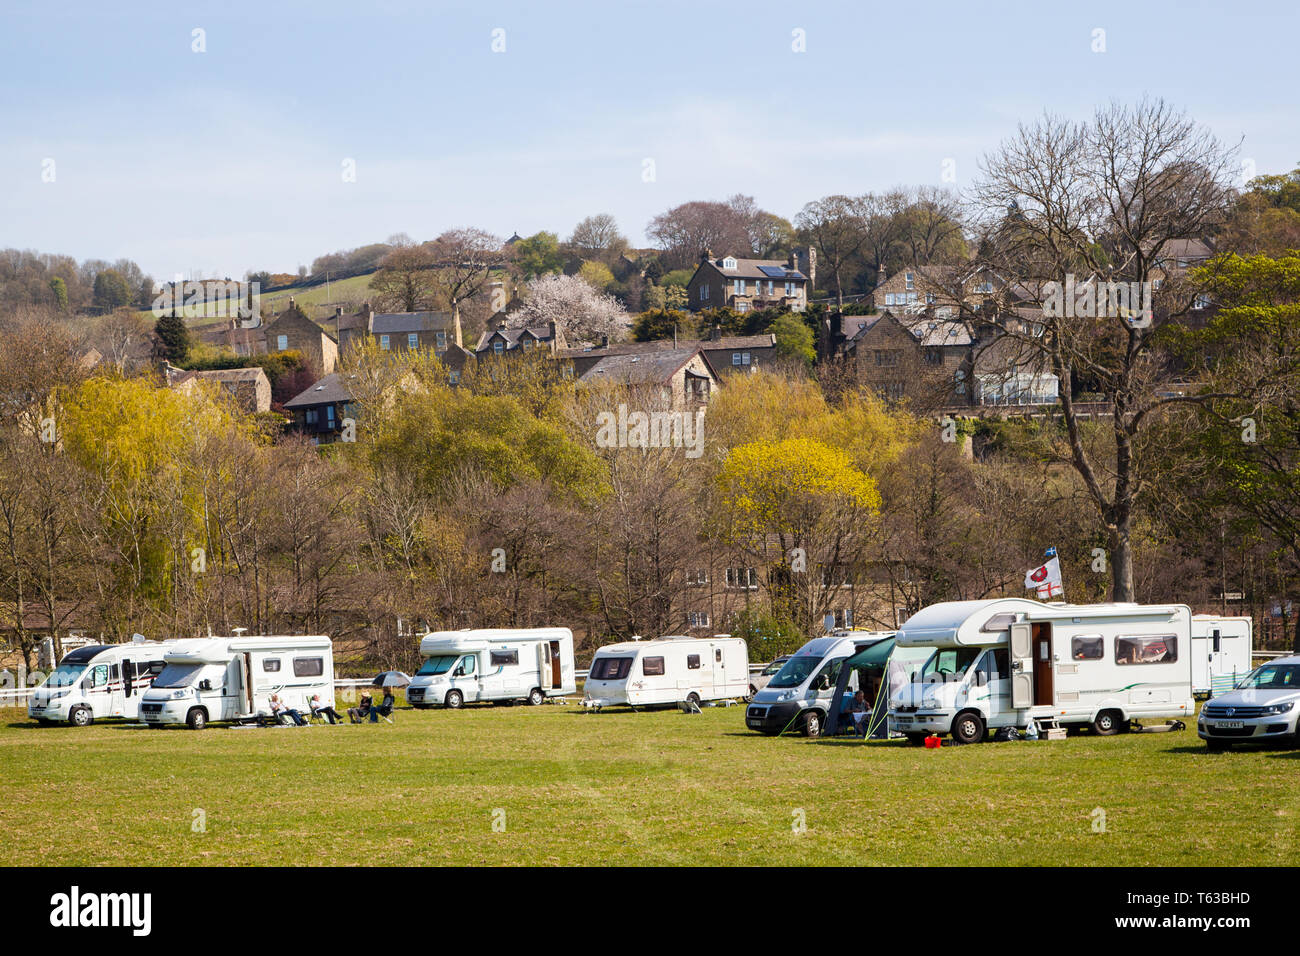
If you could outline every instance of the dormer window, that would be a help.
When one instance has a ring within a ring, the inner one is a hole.
[[[729,256],[722,259],[722,268],[726,270],[735,270],[738,265],[737,260],[733,257]]]
[[[915,288],[914,273],[908,272],[905,275],[905,287],[907,290],[911,290]]]

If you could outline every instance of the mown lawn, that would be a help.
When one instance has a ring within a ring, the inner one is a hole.
[[[0,864],[198,864],[999,864],[1234,865],[1293,864],[1300,811],[1300,751],[1280,749],[1207,754],[1193,732],[917,749],[902,744],[758,737],[743,730],[743,708],[710,708],[693,717],[675,711],[586,713],[577,706],[470,708],[460,712],[398,710],[395,724],[273,729],[158,730],[103,722],[86,729],[36,727],[19,711],[0,711]],[[1094,832],[1095,808],[1105,812],[1105,832]],[[207,832],[194,822],[201,809]],[[795,832],[800,812],[807,829]]]

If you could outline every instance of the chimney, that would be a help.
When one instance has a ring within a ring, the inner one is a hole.
[[[884,284],[887,278],[887,274],[883,263],[881,263],[878,268],[877,275],[877,281],[876,283],[877,287]]]
[[[701,251],[700,259],[701,263],[710,261],[713,257],[711,249],[706,248]]]
[[[799,261],[797,253],[792,250],[788,257],[788,268],[791,270],[798,270],[799,266]]]
[[[710,333],[710,341],[719,342],[722,336],[722,331],[720,323],[715,323],[712,327]]]
[[[609,339],[608,335],[602,335],[601,340],[601,348],[608,348],[609,343]]]
[[[373,313],[370,303],[368,302],[363,304],[359,313],[363,321],[363,328],[367,334],[373,331],[372,317]]]
[[[498,330],[503,331],[506,329],[506,320],[502,319],[498,321],[498,327],[497,325]]]

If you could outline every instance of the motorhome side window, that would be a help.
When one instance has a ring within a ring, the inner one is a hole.
[[[597,680],[621,680],[629,675],[632,659],[628,657],[602,657],[595,660],[592,667],[590,677]]]
[[[1177,638],[1173,635],[1160,635],[1162,636],[1117,637],[1115,641],[1115,660],[1118,665],[1171,663],[1177,660]]]
[[[699,654],[691,654],[687,656],[687,669],[699,669],[701,666],[701,659]]]
[[[1101,660],[1104,656],[1104,641],[1102,635],[1089,635],[1071,638],[1071,659],[1076,660]]]
[[[980,628],[981,632],[992,633],[1008,630],[1011,624],[1015,622],[1016,616],[1014,613],[1003,613],[994,615],[987,620]]]
[[[643,676],[661,676],[665,674],[665,658],[661,656],[659,657],[647,657],[643,659]]]
[[[98,665],[92,668],[91,673],[90,685],[92,688],[105,685],[108,681],[108,665]]]
[[[988,651],[981,657],[976,668],[976,674],[984,673],[986,681],[994,681],[1009,676],[1010,671],[1008,650],[1004,648],[996,648]]]
[[[265,672],[279,672],[281,663],[278,658],[264,658],[262,662],[262,670]]]
[[[322,676],[324,672],[324,657],[295,657],[293,661],[293,671],[295,677],[313,677]]]
[[[490,664],[493,666],[513,666],[519,664],[517,649],[508,649],[506,650],[494,650],[490,651]]]

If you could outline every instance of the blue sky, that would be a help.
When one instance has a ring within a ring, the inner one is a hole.
[[[548,229],[564,236],[583,215],[610,211],[637,245],[651,216],[679,202],[749,193],[764,207],[791,219],[804,202],[826,194],[941,182],[944,160],[953,160],[958,188],[970,183],[982,154],[1043,109],[1081,118],[1112,98],[1166,97],[1231,143],[1263,174],[1300,165],[1300,117],[1294,75],[1297,5],[1290,2],[957,3],[625,2],[425,3],[389,2],[64,4],[7,0],[0,14],[0,244],[89,258],[132,258],[161,280],[179,273],[241,276],[249,269],[292,271],[323,253],[381,240],[398,231],[425,240],[452,226],[474,225],[505,235]],[[192,52],[194,29],[203,29],[206,52]],[[1105,31],[1105,53],[1092,52],[1097,28]],[[491,49],[497,29],[504,30],[504,53]],[[343,181],[346,160],[355,161],[355,182]],[[803,30],[805,52],[792,50],[795,30]]]

